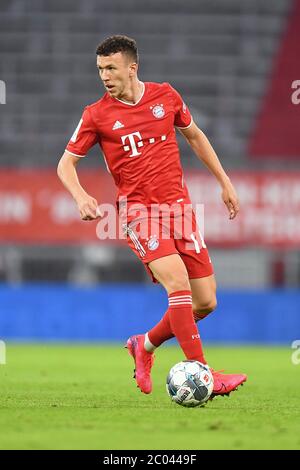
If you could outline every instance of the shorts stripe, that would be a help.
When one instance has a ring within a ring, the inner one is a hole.
[[[127,227],[127,232],[135,247],[141,256],[142,257],[146,256],[146,252],[141,244],[133,230],[131,228]]]
[[[146,252],[142,245],[138,239],[135,233],[132,229],[130,229],[132,234],[132,236],[136,241],[136,243],[139,248],[144,255],[145,257],[146,253]]]

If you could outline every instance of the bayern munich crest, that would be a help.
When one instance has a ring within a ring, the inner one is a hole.
[[[157,249],[159,245],[159,240],[155,237],[150,237],[150,239],[147,244],[149,250],[153,251]]]
[[[150,109],[152,109],[152,112],[155,118],[159,119],[163,117],[165,115],[165,111],[163,107],[163,104],[158,104],[153,107],[151,105]]]

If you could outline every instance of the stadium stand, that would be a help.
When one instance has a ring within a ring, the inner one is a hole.
[[[1,166],[50,166],[55,164],[79,119],[82,109],[86,104],[96,101],[103,91],[97,77],[95,65],[95,48],[102,39],[111,34],[124,33],[137,39],[141,55],[140,78],[146,81],[169,81],[180,91],[191,108],[196,121],[207,133],[227,166],[236,168],[251,165],[246,158],[246,144],[265,86],[266,79],[291,6],[291,1],[227,0],[189,0],[188,6],[175,0],[164,2],[155,0],[150,3],[133,1],[90,0],[84,3],[78,0],[67,1],[23,1],[1,2],[0,33],[0,78],[6,82],[9,96],[0,125]],[[181,141],[183,160],[190,166],[198,163],[190,158],[186,145]],[[99,164],[98,151],[93,151],[86,164],[94,166]]]
[[[230,170],[250,170],[264,168],[299,169],[299,158],[288,163],[283,159],[275,162],[253,161],[247,154],[248,141],[254,127],[262,98],[266,92],[273,64],[292,9],[293,0],[243,0],[189,0],[188,4],[177,0],[142,2],[135,0],[88,0],[84,2],[77,0],[51,0],[3,1],[0,7],[0,77],[7,85],[7,100],[5,105],[0,105],[0,168],[55,168],[68,140],[77,124],[84,106],[97,100],[103,92],[95,66],[95,50],[98,43],[111,34],[126,34],[136,38],[140,52],[140,79],[147,81],[168,81],[179,90],[191,108],[195,121],[207,133],[226,168]],[[0,247],[0,279],[15,282],[23,280],[66,280],[82,283],[121,279],[130,272],[131,280],[146,280],[143,269],[129,251],[121,248],[108,250],[110,263],[103,254],[102,247],[98,247],[99,256],[89,256],[89,247],[53,246],[48,245],[40,246],[3,243]],[[295,250],[280,254],[275,250],[257,249],[253,246],[239,250],[211,250],[220,284],[247,287],[274,285],[296,286],[300,283],[299,253]],[[98,149],[93,149],[90,156],[82,164],[83,168],[105,167]],[[188,168],[200,166],[184,142],[180,139],[183,163]],[[225,268],[229,258],[235,267],[235,276],[229,279]]]

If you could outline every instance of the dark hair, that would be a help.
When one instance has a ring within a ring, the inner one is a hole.
[[[105,39],[102,43],[97,46],[96,55],[104,56],[108,56],[115,53],[120,52],[128,55],[134,62],[138,63],[138,53],[136,41],[133,39],[123,35],[115,35]]]

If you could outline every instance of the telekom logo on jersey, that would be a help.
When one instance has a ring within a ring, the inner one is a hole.
[[[141,152],[138,152],[137,147],[142,147],[143,145],[142,138],[140,132],[135,132],[121,137],[122,142],[124,147],[123,147],[125,151],[129,151],[131,147],[131,153],[130,157],[141,155]],[[128,138],[130,147],[126,145],[125,144]],[[136,136],[138,140],[136,146],[135,136]]]
[[[140,153],[142,152],[138,152],[138,147],[143,147],[144,143],[141,135],[138,131],[124,136],[120,136],[123,144],[124,151],[128,152],[129,151],[131,150],[131,155],[130,153],[129,157],[134,157],[142,154]],[[161,142],[166,140],[166,135],[162,135],[160,138]],[[150,144],[152,144],[155,142],[155,138],[152,138],[148,139]],[[130,144],[128,145],[124,145],[128,143]]]

